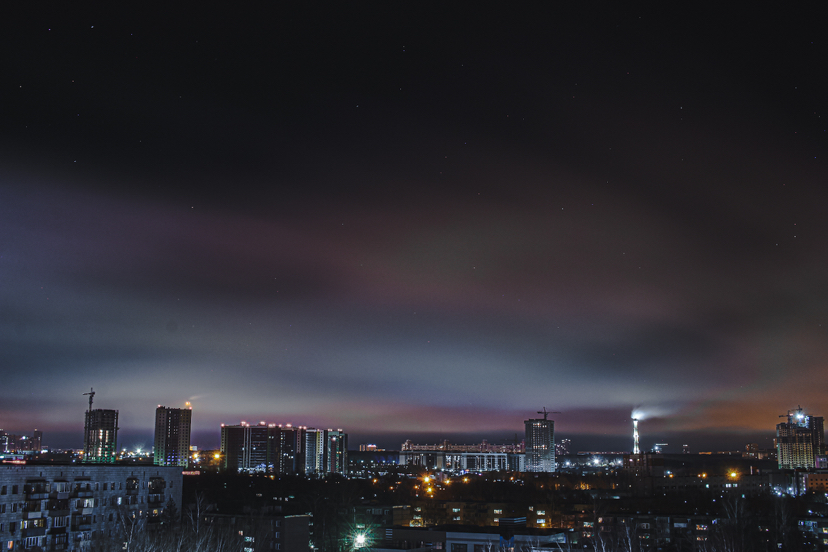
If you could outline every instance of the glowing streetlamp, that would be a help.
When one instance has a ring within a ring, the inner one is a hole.
[[[358,530],[353,533],[353,549],[370,548],[371,545],[368,531]]]

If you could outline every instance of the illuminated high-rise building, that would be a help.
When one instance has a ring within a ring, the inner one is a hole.
[[[326,453],[327,449],[326,444],[326,431],[321,429],[309,428],[305,431],[305,462],[304,473],[309,476],[325,475],[326,457]]]
[[[305,437],[306,427],[294,427],[289,424],[285,426],[279,426],[278,438],[278,463],[274,466],[275,472],[288,474],[304,473],[305,467]]]
[[[233,472],[243,471],[268,472],[278,471],[279,461],[279,446],[280,431],[276,424],[268,424],[264,422],[252,426],[244,421],[235,426],[221,425],[221,452],[224,459],[224,468]]]
[[[525,467],[528,472],[552,472],[556,471],[554,433],[554,421],[547,419],[547,414],[544,410],[544,419],[525,419]]]
[[[83,463],[114,463],[116,458],[117,446],[118,416],[118,410],[100,409],[86,410],[85,417],[84,448]]]
[[[326,460],[326,472],[347,475],[348,461],[347,457],[348,445],[348,436],[341,429],[335,430],[328,428],[326,438],[327,443]]]
[[[33,450],[38,453],[42,451],[43,446],[42,437],[44,432],[35,429],[33,433],[32,442]]]
[[[347,470],[347,435],[341,430],[321,430],[299,426],[269,424],[262,422],[254,426],[244,422],[236,426],[221,425],[221,451],[224,458],[224,468],[233,472],[239,471],[295,474],[324,475],[328,473],[338,473],[345,474]]]
[[[817,417],[804,415],[802,407],[788,411],[786,423],[776,424],[777,436],[776,443],[779,469],[812,468],[816,467],[817,456],[825,454],[825,446],[823,422],[823,417]]]
[[[159,405],[156,410],[156,416],[154,446],[154,464],[162,466],[174,466],[187,467],[189,462],[191,433],[191,425],[192,409],[189,403],[186,403],[185,408],[170,408]]]

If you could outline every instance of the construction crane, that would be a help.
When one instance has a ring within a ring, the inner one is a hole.
[[[90,388],[90,392],[89,393],[85,393],[82,395],[87,396],[89,396],[89,410],[91,413],[93,400],[95,393],[93,389],[94,388]]]
[[[797,405],[799,406],[795,409],[790,410],[789,409],[788,414],[783,415],[779,415],[780,418],[790,417],[792,416],[792,412],[796,412],[797,413],[796,417],[799,418],[803,418],[801,405]]]
[[[542,411],[538,411],[537,413],[539,414],[543,414],[543,419],[547,421],[548,414],[562,413],[558,411],[547,411],[545,407],[543,407]]]

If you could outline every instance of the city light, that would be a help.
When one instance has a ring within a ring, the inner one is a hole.
[[[353,541],[353,549],[365,548],[370,547],[369,534],[364,531],[359,530],[354,532],[352,537]]]

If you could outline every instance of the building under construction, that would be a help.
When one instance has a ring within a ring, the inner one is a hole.
[[[92,409],[93,400],[95,393],[93,389],[83,395],[89,395],[89,409],[85,412],[84,450],[83,463],[107,464],[115,462],[117,450],[118,411],[106,409]]]
[[[543,414],[543,418],[525,420],[525,465],[526,471],[551,473],[556,471],[554,433],[554,421],[548,419],[548,414],[557,412],[549,412],[545,408],[538,414]]]
[[[777,424],[777,453],[779,469],[813,468],[817,466],[817,457],[825,454],[825,445],[823,423],[823,417],[805,416],[802,407],[788,411],[787,415],[779,416],[787,418],[787,422]]]

